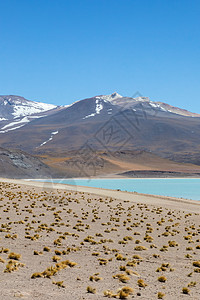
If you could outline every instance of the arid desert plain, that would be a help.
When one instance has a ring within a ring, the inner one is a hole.
[[[18,180],[0,179],[0,207],[1,211],[0,248],[0,299],[6,300],[15,299],[32,299],[45,300],[52,299],[81,300],[114,298],[119,299],[167,299],[171,300],[184,299],[200,299],[200,202],[173,198],[150,196],[118,191],[112,191],[92,188],[45,184],[40,182],[27,182]]]

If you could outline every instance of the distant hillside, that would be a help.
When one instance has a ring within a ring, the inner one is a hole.
[[[111,176],[148,177],[181,177],[185,176],[189,177],[193,176],[198,177],[200,176],[200,166],[184,163],[179,163],[157,156],[154,154],[143,151],[119,151],[110,153],[103,151],[95,152],[88,150],[87,152],[73,151],[66,153],[60,153],[59,155],[55,153],[41,155],[40,158],[44,163],[57,172],[57,177],[62,177],[66,178],[71,177],[105,176]]]
[[[22,151],[18,150],[9,150],[1,148],[0,149],[0,177],[13,178],[31,178],[50,177],[52,173],[52,172],[51,168],[46,165],[37,158]]]

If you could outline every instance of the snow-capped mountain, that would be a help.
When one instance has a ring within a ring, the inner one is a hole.
[[[9,95],[5,95],[0,97],[0,133],[4,133],[21,128],[26,124],[30,122],[34,119],[44,117],[59,110],[59,107],[55,105],[39,102],[31,101],[19,96]]]
[[[116,92],[112,93],[114,94],[108,95],[100,95],[90,98],[79,101],[65,107],[68,108],[73,106],[77,108],[77,104],[82,107],[87,107],[86,115],[81,119],[88,119],[88,118],[101,116],[101,118],[106,115],[112,115],[118,112],[122,112],[126,110],[131,110],[137,112],[141,112],[142,111],[150,115],[160,115],[163,117],[177,117],[177,115],[189,117],[200,117],[200,114],[194,113],[162,102],[156,101],[152,101],[147,97],[141,97],[143,96],[133,98],[131,97],[126,97],[122,96]],[[85,110],[83,108],[82,112]],[[88,106],[87,101],[89,104]]]
[[[199,117],[197,113],[192,113],[186,110],[175,107],[162,102],[149,101],[151,100],[147,97],[138,97],[134,98],[122,96],[115,92],[110,95],[101,95],[86,99],[77,101],[70,105],[60,106],[39,102],[31,101],[19,96],[8,95],[4,96],[0,96],[0,134],[19,129],[34,120],[49,116],[61,110],[64,110],[63,115],[67,114],[66,122],[70,121],[71,123],[83,121],[83,120],[87,121],[94,117],[99,118],[103,120],[114,115],[120,111],[131,110],[137,112],[145,111],[146,113],[155,115],[156,114],[162,115],[162,117],[179,115],[191,117]],[[69,116],[68,112],[73,112]],[[78,111],[78,120],[77,115],[76,111]],[[75,117],[74,115],[74,109],[75,111]]]
[[[0,96],[0,146],[6,148],[17,148],[32,153],[60,153],[81,149],[84,145],[89,143],[93,149],[112,151],[121,149],[130,150],[139,150],[143,149],[166,157],[171,157],[175,153],[185,161],[185,157],[191,159],[191,153],[195,153],[194,161],[198,155],[200,144],[200,115],[167,104],[162,102],[156,102],[151,100],[147,97],[124,97],[115,92],[110,95],[100,95],[75,102],[70,105],[59,107],[46,104],[29,101],[21,97],[15,96]]]
[[[162,112],[166,112],[172,114],[174,114],[191,117],[200,117],[200,115],[199,114],[190,112],[184,109],[179,108],[162,102],[156,101],[152,101],[147,97],[138,97],[134,98],[130,97],[123,97],[116,93],[115,93],[111,95],[109,96],[112,96],[108,98],[111,103],[115,105],[117,105],[123,108],[124,109],[136,109],[136,110],[142,107],[144,110],[149,112],[153,110],[157,112],[155,113]],[[113,95],[114,95],[113,100],[112,97]]]

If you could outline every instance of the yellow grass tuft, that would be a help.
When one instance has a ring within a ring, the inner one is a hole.
[[[137,282],[139,287],[146,287],[147,285],[144,281],[143,279],[139,279]]]
[[[90,293],[95,294],[96,293],[96,289],[90,286],[87,287],[87,292]]]
[[[9,259],[19,260],[21,257],[21,255],[19,254],[17,254],[13,252],[11,252],[8,256]]]

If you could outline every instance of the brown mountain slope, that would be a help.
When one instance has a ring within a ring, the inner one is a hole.
[[[116,176],[117,174],[121,174],[132,171],[136,172],[134,177],[150,177],[158,172],[158,175],[166,175],[167,177],[182,176],[200,176],[200,166],[184,163],[177,163],[167,159],[159,157],[154,154],[143,151],[119,151],[111,153],[105,152],[92,152],[94,151],[80,152],[72,151],[67,153],[53,154],[39,156],[42,161],[52,169],[56,170],[56,173],[62,175],[57,177],[76,177],[99,176]],[[133,173],[129,173],[130,177],[132,177]]]

